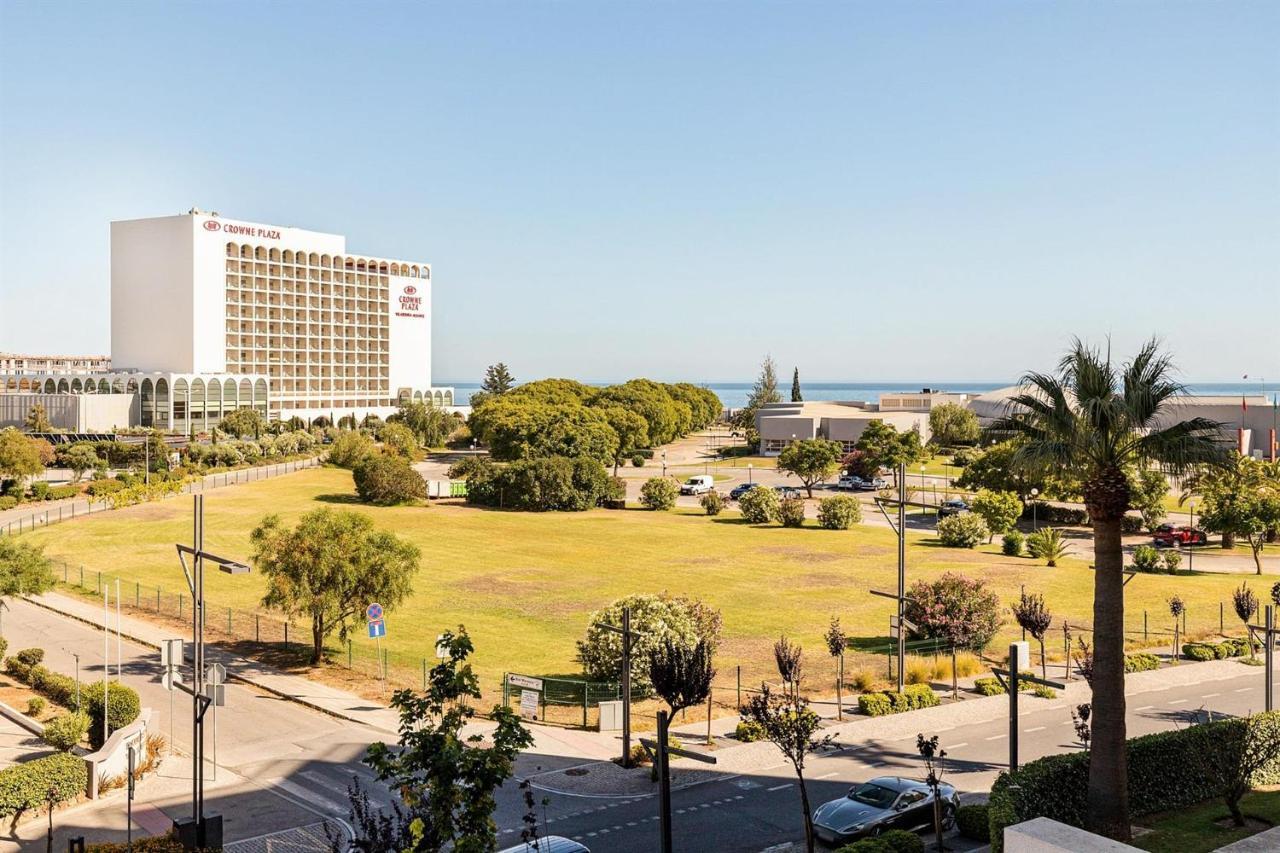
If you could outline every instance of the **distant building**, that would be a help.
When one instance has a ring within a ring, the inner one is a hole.
[[[760,437],[759,452],[767,456],[776,456],[792,441],[816,438],[823,438],[839,442],[845,452],[852,451],[861,435],[871,421],[880,420],[900,431],[915,430],[921,434],[922,443],[930,437],[928,411],[926,407],[916,410],[896,409],[885,411],[875,404],[858,401],[807,401],[798,403],[786,402],[765,405],[756,411],[755,425]]]
[[[0,352],[0,375],[24,373],[31,374],[83,374],[111,370],[111,360],[109,356],[102,355],[84,356],[50,355],[32,355]]]
[[[270,419],[389,415],[402,400],[453,408],[453,389],[431,386],[431,269],[430,264],[347,254],[345,236],[227,219],[195,209],[183,215],[111,223],[111,302],[112,358],[79,370],[53,363],[17,364],[0,370],[0,393],[83,394],[111,392],[138,395],[135,424],[186,433],[211,430],[224,415],[238,408],[254,408]]]

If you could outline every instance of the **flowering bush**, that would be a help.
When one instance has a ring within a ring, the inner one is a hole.
[[[984,580],[969,578],[959,574],[949,572],[932,581],[918,581],[911,586],[905,613],[907,619],[917,626],[919,634],[927,638],[940,638],[955,646],[981,652],[996,634],[1002,622],[1000,601],[996,593],[988,588]]]

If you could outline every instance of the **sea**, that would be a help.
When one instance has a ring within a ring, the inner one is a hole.
[[[925,388],[958,393],[978,394],[1016,384],[1014,380],[999,382],[979,382],[975,381],[947,382],[925,380],[882,382],[806,382],[801,381],[802,396],[808,401],[860,401],[878,404],[881,394],[918,391]],[[1211,382],[1187,383],[1188,393],[1204,395],[1253,395],[1264,394],[1269,398],[1280,389],[1277,383],[1264,386],[1256,382],[1215,383]],[[746,404],[753,382],[747,381],[705,381],[687,380],[696,385],[709,388],[717,394],[726,408],[740,408]],[[479,380],[453,381],[441,380],[438,384],[445,387],[454,386],[456,400],[463,405],[480,387]],[[789,399],[790,383],[788,379],[780,382],[779,389],[784,399]],[[613,383],[595,382],[589,384],[602,387]]]

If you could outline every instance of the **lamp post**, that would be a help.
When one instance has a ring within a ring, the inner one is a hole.
[[[175,685],[192,696],[192,749],[192,815],[190,819],[176,819],[173,825],[185,849],[220,847],[222,843],[222,815],[205,816],[204,808],[204,715],[213,702],[212,698],[205,695],[205,660],[203,634],[205,618],[204,597],[204,565],[206,560],[217,564],[220,571],[230,574],[245,574],[251,572],[248,565],[212,554],[203,549],[203,495],[194,495],[193,500],[193,545],[175,544],[183,572],[192,596],[193,649],[191,686]],[[192,566],[188,568],[186,556],[192,557]]]
[[[748,463],[749,484],[753,484],[753,463]]]
[[[1195,500],[1189,501],[1190,521],[1190,525],[1191,531],[1189,535],[1187,544],[1188,560],[1188,573],[1193,572],[1195,528],[1194,520]]]
[[[921,463],[919,468],[921,480],[921,502],[925,502],[926,488],[925,477],[926,467],[925,463]],[[927,509],[926,511],[922,511],[922,516],[927,513]]]
[[[1038,488],[1033,487],[1030,491],[1030,495],[1032,499],[1033,517],[1033,532],[1038,531],[1038,519],[1037,514],[1038,508],[1036,499],[1039,493]]]

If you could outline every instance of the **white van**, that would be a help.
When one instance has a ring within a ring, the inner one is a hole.
[[[698,495],[711,491],[714,487],[714,478],[710,475],[697,475],[691,477],[680,486],[680,493],[687,495]]]

